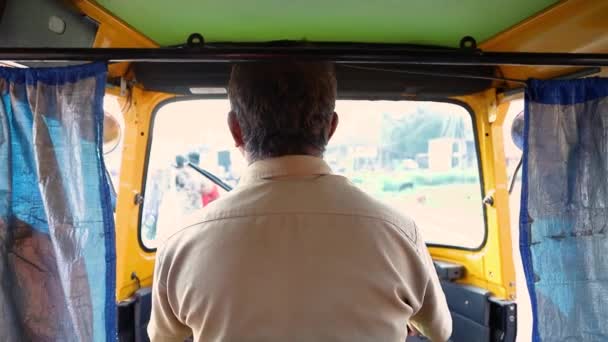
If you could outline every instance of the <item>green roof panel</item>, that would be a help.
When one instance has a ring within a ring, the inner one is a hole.
[[[387,0],[380,1],[362,0],[341,1],[337,0],[268,0],[258,1],[236,0],[188,0],[176,1],[154,0],[96,0],[104,7],[163,46],[181,44],[185,42],[189,34],[196,32],[202,34],[207,42],[263,42],[277,40],[304,40],[322,42],[404,43],[457,47],[461,38],[468,35],[481,42],[558,2],[558,0]]]

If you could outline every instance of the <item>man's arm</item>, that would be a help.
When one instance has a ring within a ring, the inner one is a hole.
[[[180,321],[176,314],[177,309],[170,299],[172,297],[168,292],[166,274],[164,265],[165,261],[164,259],[165,253],[158,251],[154,274],[152,293],[152,310],[150,320],[147,329],[151,341],[176,341],[183,342],[186,338],[192,334],[191,330]]]
[[[422,305],[418,312],[411,318],[412,325],[423,335],[435,342],[446,342],[452,334],[452,321],[448,306],[431,258],[425,245],[421,250],[422,257],[429,276],[426,286]]]

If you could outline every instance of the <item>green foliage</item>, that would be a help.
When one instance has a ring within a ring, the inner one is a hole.
[[[414,190],[419,187],[426,186],[435,186],[457,184],[470,184],[479,183],[479,179],[478,170],[474,169],[468,169],[464,170],[458,169],[442,172],[430,172],[422,170],[409,171],[388,175],[374,175],[372,173],[355,177],[352,181],[357,184],[366,184],[379,187],[384,192],[400,192]]]
[[[433,112],[420,106],[415,113],[396,117],[387,114],[383,115],[383,135],[382,147],[385,152],[389,154],[391,158],[402,160],[408,158],[413,159],[419,154],[428,152],[428,141],[434,139],[442,137],[460,138],[464,138],[465,134],[465,123],[463,117],[449,113]]]

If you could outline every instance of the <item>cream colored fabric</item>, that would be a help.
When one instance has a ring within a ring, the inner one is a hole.
[[[195,341],[396,341],[403,342],[406,338],[406,325],[409,321],[433,341],[445,341],[451,333],[451,318],[428,251],[418,229],[411,219],[383,205],[358,189],[342,176],[332,175],[328,166],[321,159],[307,156],[289,156],[252,163],[236,190],[207,207],[184,228],[173,234],[158,251],[153,288],[153,309],[148,331],[152,341],[180,341],[192,334]]]

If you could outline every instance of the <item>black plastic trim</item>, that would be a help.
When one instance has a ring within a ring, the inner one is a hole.
[[[517,326],[518,320],[517,309],[517,305],[515,302],[502,300],[494,297],[489,298],[490,303],[491,341],[494,342],[515,342],[517,335]]]
[[[458,280],[464,277],[465,269],[463,265],[449,262],[434,260],[433,262],[435,270],[438,276],[441,281],[453,281]]]
[[[490,322],[490,305],[488,299],[490,296],[490,292],[484,289],[473,286],[444,281],[441,282],[443,291],[448,301],[448,305],[451,312],[458,314],[485,326],[489,326]]]
[[[335,64],[335,71],[338,82],[338,98],[372,98],[383,99],[387,97],[420,97],[447,98],[477,93],[498,85],[506,85],[505,80],[499,77],[499,72],[496,67],[486,66],[481,67],[461,66],[404,66],[396,64],[377,64],[372,67],[352,64]],[[145,89],[183,95],[198,95],[191,90],[195,88],[225,88],[229,80],[232,64],[222,63],[133,63],[132,67],[138,81]]]
[[[453,331],[449,341],[454,342],[486,342],[490,341],[491,334],[491,330],[489,326],[483,325],[463,315],[452,312],[452,317],[453,327],[457,327]]]
[[[151,294],[152,290],[149,286],[138,290],[127,300],[117,304],[118,328],[118,342],[150,342],[147,332],[147,325],[150,319],[152,304],[152,299]]]

